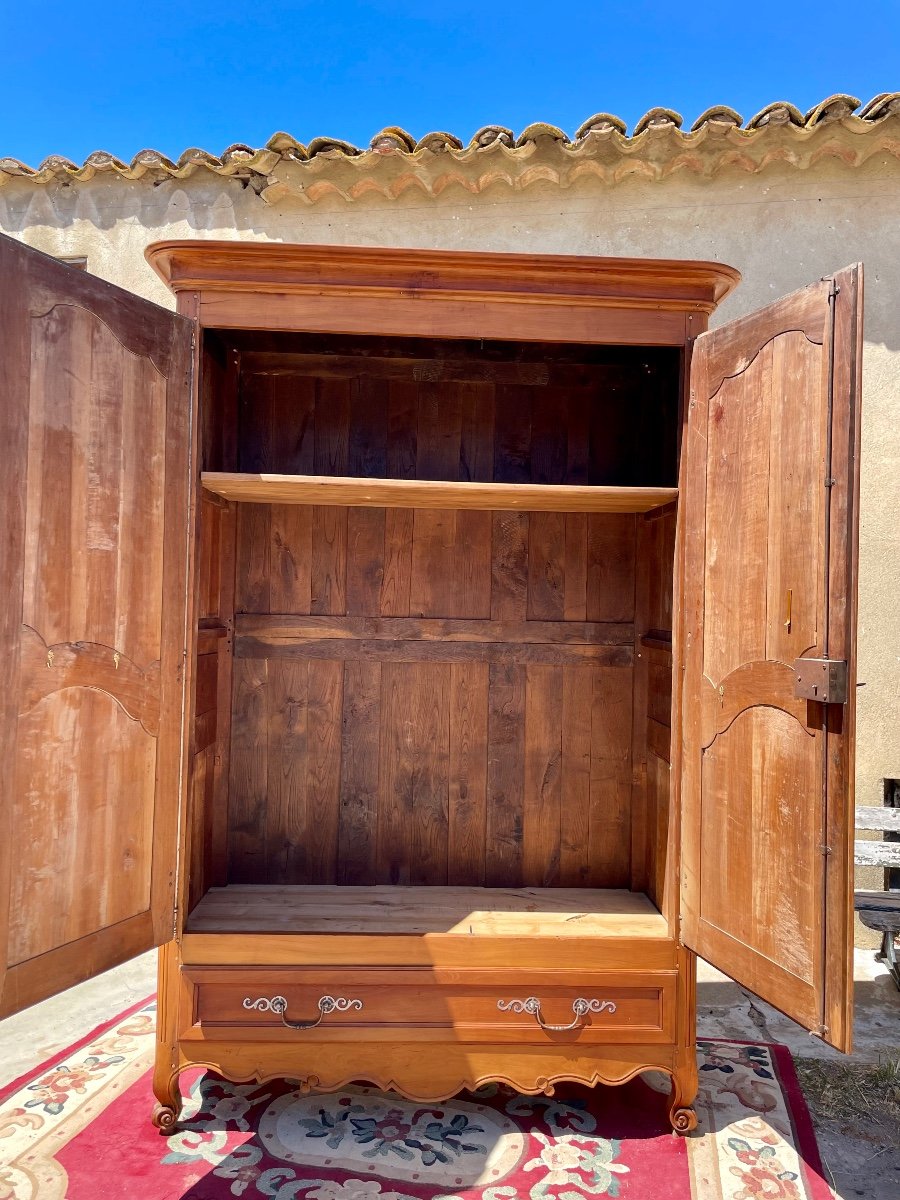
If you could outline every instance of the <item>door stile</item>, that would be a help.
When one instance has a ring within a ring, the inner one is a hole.
[[[692,809],[693,821],[685,822],[682,793],[686,786],[698,787],[697,766],[685,751],[686,726],[692,725],[694,744],[699,741],[700,727],[699,697],[690,705],[684,696],[688,657],[701,669],[704,584],[702,571],[692,580],[687,577],[686,562],[697,563],[704,552],[706,492],[706,472],[700,468],[706,461],[707,382],[706,359],[702,356],[700,369],[696,369],[692,341],[685,346],[681,444],[679,462],[679,495],[676,529],[673,599],[673,675],[672,723],[671,812],[666,898],[672,914],[678,914],[675,932],[680,943],[687,909],[697,911],[697,880],[687,875],[683,845],[686,838],[699,845],[700,831],[699,812]],[[691,441],[697,444],[698,452],[688,453]],[[697,856],[688,856],[688,861],[695,861]]]
[[[186,552],[183,580],[185,602],[183,606],[184,626],[177,631],[176,645],[181,658],[180,680],[181,684],[180,710],[182,716],[180,746],[179,792],[176,823],[171,832],[170,851],[174,864],[172,925],[161,942],[180,940],[187,907],[187,858],[191,752],[194,733],[195,707],[195,678],[197,663],[197,636],[199,525],[199,401],[202,341],[198,320],[200,301],[199,293],[187,292],[178,295],[177,312],[192,322],[190,400],[189,410],[185,415],[186,428],[184,441],[187,451],[182,473],[187,528],[185,540]]]
[[[861,396],[863,267],[859,264],[834,275],[829,355],[831,362],[829,501],[827,506],[829,547],[825,602],[828,615],[826,656],[847,661],[847,703],[825,705],[825,845],[831,849],[825,856],[824,1003],[823,1022],[830,1041],[849,1052],[852,1047],[853,956],[845,951],[853,945],[853,838],[847,833],[854,828],[855,772],[856,649],[860,459],[859,401]]]
[[[20,654],[23,602],[29,396],[29,381],[24,370],[4,370],[0,404],[0,444],[3,448],[3,461],[0,470],[0,639],[0,763],[15,763],[20,683]],[[15,289],[9,284],[15,264],[5,262],[11,248],[0,241],[0,273],[5,282],[0,288],[0,356],[3,362],[27,363],[30,353],[29,322],[25,307],[16,302]],[[10,921],[10,902],[13,866],[7,816],[0,842],[0,997],[7,969]],[[13,812],[15,778],[8,768],[0,772],[0,814]]]
[[[178,905],[179,831],[183,820],[185,741],[187,730],[184,713],[187,631],[182,623],[190,606],[183,602],[189,594],[193,569],[190,533],[191,508],[190,503],[191,465],[195,460],[193,446],[195,418],[193,398],[188,412],[177,400],[186,394],[193,397],[196,386],[195,355],[193,349],[197,337],[192,334],[190,346],[179,344],[175,352],[172,372],[167,385],[167,433],[169,462],[173,468],[171,488],[167,488],[166,513],[172,512],[172,520],[167,517],[163,554],[165,587],[163,609],[169,620],[163,622],[161,669],[164,682],[161,697],[160,749],[158,772],[169,761],[178,758],[178,803],[165,809],[166,819],[156,823],[153,854],[171,861],[172,865],[167,874],[155,873],[152,889],[165,889],[165,895],[151,895],[151,910],[154,914],[154,938],[157,944],[169,940],[175,927]],[[179,569],[168,570],[167,564],[177,555],[184,555]],[[170,770],[165,766],[165,776],[172,778]],[[186,530],[180,523],[186,519]]]

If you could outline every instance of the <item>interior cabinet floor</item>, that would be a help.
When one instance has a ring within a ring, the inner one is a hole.
[[[234,885],[211,889],[193,910],[187,922],[188,933],[234,933],[411,934],[452,933],[469,936],[667,937],[667,923],[645,894],[616,889],[497,889],[470,887]]]

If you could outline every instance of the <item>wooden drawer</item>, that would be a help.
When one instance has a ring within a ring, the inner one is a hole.
[[[675,972],[611,973],[444,970],[421,968],[322,968],[270,969],[229,967],[185,970],[184,975],[192,990],[191,1036],[269,1040],[288,1038],[322,1041],[371,1040],[446,1040],[499,1043],[656,1043],[674,1040]],[[303,1022],[306,1028],[288,1028],[279,1010],[283,1007],[286,1021]]]

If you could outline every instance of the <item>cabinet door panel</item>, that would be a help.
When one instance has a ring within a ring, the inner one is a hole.
[[[0,780],[4,840],[0,846],[1,1015],[14,1011],[169,938],[172,932],[178,811],[181,787],[183,655],[186,644],[191,325],[178,316],[2,237],[0,339],[4,388],[0,434],[5,449],[0,475],[0,577],[4,591],[0,628],[0,756],[9,766]]]
[[[696,340],[682,469],[683,607],[677,624],[683,673],[681,761],[683,939],[688,946],[833,1045],[849,1049],[851,1029],[852,813],[861,269],[856,266]],[[842,659],[848,663],[848,701],[841,706],[796,697],[794,663],[801,657]]]

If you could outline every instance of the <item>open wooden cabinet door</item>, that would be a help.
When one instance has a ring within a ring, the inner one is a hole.
[[[172,938],[182,755],[182,703],[187,597],[192,325],[184,318],[0,236],[0,702],[0,1016],[7,1015]]]
[[[691,949],[838,1049],[849,1050],[852,1036],[852,863],[857,523],[862,271],[858,265],[696,339],[681,478],[684,589],[679,642],[683,670],[681,766],[681,866],[682,941]]]

